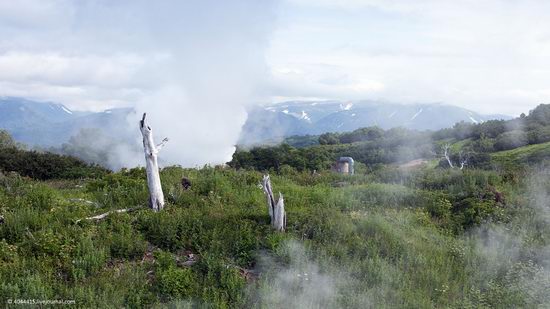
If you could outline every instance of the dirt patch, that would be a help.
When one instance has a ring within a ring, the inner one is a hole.
[[[426,164],[429,162],[425,159],[415,159],[399,165],[399,168],[411,168],[418,167],[422,165]]]

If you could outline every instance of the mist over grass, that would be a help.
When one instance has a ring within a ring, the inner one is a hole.
[[[256,302],[259,307],[306,308],[337,308],[348,276],[344,269],[338,269],[334,268],[321,270],[314,257],[310,257],[303,244],[295,240],[290,240],[281,245],[275,257],[267,255],[261,255],[256,267],[262,271],[262,276],[256,296]]]
[[[548,259],[550,232],[548,217],[548,171],[543,167],[523,171],[459,170],[425,166],[413,169],[384,166],[373,170],[359,163],[354,176],[341,175],[326,171],[299,171],[288,166],[270,172],[274,191],[284,193],[288,222],[285,234],[271,230],[263,192],[258,186],[263,176],[262,172],[219,166],[187,169],[175,166],[162,169],[161,177],[168,205],[162,212],[154,213],[145,207],[148,193],[143,169],[124,169],[115,173],[89,174],[89,178],[35,180],[12,173],[0,176],[0,214],[4,220],[0,227],[0,302],[9,298],[74,299],[84,307],[153,307],[176,306],[247,307],[359,308],[434,307],[457,308],[543,307],[548,305]],[[113,214],[98,222],[77,220],[111,210],[138,207],[136,212]],[[181,187],[181,177],[187,177],[193,184],[189,191]],[[505,201],[496,201],[494,190],[504,195]],[[186,264],[193,254],[193,263]]]
[[[550,305],[550,243],[548,236],[550,229],[550,197],[549,193],[550,175],[547,165],[532,170],[525,180],[525,192],[515,198],[511,207],[515,208],[514,215],[509,217],[505,223],[489,223],[475,229],[468,234],[466,240],[472,247],[479,259],[475,262],[478,272],[471,278],[480,283],[484,289],[489,290],[488,297],[494,297],[493,301],[503,305],[513,300],[524,299],[523,305],[532,306],[545,306]],[[507,293],[498,292],[499,287],[505,289]]]

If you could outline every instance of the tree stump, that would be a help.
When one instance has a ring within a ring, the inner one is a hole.
[[[271,220],[271,225],[278,231],[285,231],[286,227],[286,213],[284,207],[284,202],[283,195],[279,192],[279,198],[276,203],[273,193],[269,175],[264,175],[262,183],[263,189],[265,194],[267,198],[268,210]]]
[[[187,177],[183,177],[181,181],[182,188],[185,190],[189,190],[191,187],[191,182]]]

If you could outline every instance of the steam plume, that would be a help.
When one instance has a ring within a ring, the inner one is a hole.
[[[11,16],[0,22],[0,35],[6,39],[0,40],[0,77],[11,82],[0,82],[0,93],[40,100],[61,102],[74,110],[99,110],[122,106],[135,108],[138,116],[146,110],[157,139],[167,136],[171,139],[161,157],[165,164],[180,164],[188,166],[226,162],[232,153],[246,116],[245,106],[259,101],[263,83],[268,71],[263,57],[274,21],[275,0],[199,1],[149,1],[145,0],[99,1],[28,0],[3,3],[1,16]],[[140,116],[130,117],[123,128],[104,128],[107,135],[116,138],[125,133],[132,133],[131,148],[140,144],[137,122]],[[130,166],[141,156],[140,152],[117,151],[118,147],[112,147],[112,157],[121,157],[112,167]],[[104,146],[91,144],[91,148]]]

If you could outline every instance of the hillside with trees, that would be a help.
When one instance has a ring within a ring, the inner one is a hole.
[[[151,210],[145,168],[123,169],[115,173],[68,156],[25,150],[5,133],[0,133],[0,302],[6,303],[11,299],[71,299],[77,307],[103,307],[326,308],[543,308],[550,305],[550,250],[550,220],[547,202],[550,198],[549,145],[550,106],[542,105],[522,117],[507,121],[490,121],[478,124],[457,123],[454,127],[433,132],[396,129],[365,128],[346,133],[319,135],[317,144],[299,148],[287,144],[238,150],[227,165],[194,169],[173,166],[160,169],[165,205],[161,211]],[[261,180],[269,173],[274,193],[283,193],[286,229],[278,231],[272,227]],[[345,175],[331,171],[331,166],[340,155],[356,159],[355,175]],[[423,165],[404,165],[414,159],[423,159]]]
[[[434,131],[418,131],[401,128],[385,130],[375,127],[361,128],[351,132],[337,133],[325,133],[318,136],[290,137],[280,145],[238,149],[229,165],[238,168],[244,167],[260,170],[278,169],[285,164],[299,170],[328,169],[338,156],[349,156],[370,167],[380,164],[399,164],[416,159],[436,160],[441,167],[449,166],[448,161],[444,158],[446,146],[452,163],[464,162],[474,168],[490,169],[499,167],[505,161],[499,160],[504,154],[498,152],[550,142],[550,104],[541,104],[527,115],[523,114],[517,118],[509,120],[491,120],[477,124],[462,122],[456,123],[453,127]],[[528,163],[544,161],[545,156],[534,156]]]

